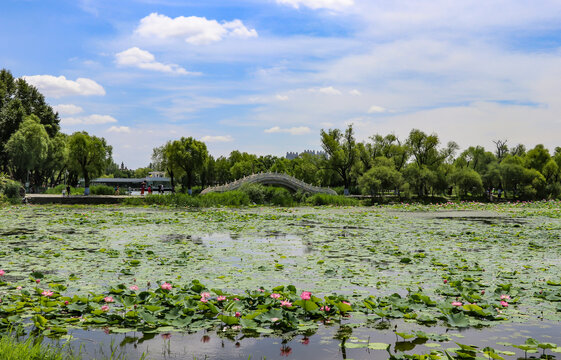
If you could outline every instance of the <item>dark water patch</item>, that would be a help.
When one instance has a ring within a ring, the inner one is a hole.
[[[131,331],[123,334],[111,334],[109,329],[101,330],[70,330],[73,339],[69,346],[75,350],[81,349],[84,358],[93,358],[113,353],[124,355],[129,359],[138,359],[144,354],[147,358],[156,360],[173,359],[225,359],[298,359],[318,360],[343,359],[388,359],[389,353],[420,354],[427,354],[434,350],[441,351],[449,351],[458,347],[457,343],[476,346],[480,349],[491,347],[497,351],[508,351],[515,355],[500,354],[506,359],[524,358],[524,351],[503,343],[521,345],[530,337],[540,342],[547,342],[561,345],[561,324],[553,322],[534,322],[522,324],[501,324],[490,328],[474,329],[455,329],[436,326],[430,327],[422,326],[401,321],[389,321],[374,319],[367,321],[367,327],[354,328],[353,323],[320,327],[317,333],[305,335],[284,334],[280,336],[255,337],[256,333],[247,333],[225,328],[216,332],[201,331],[189,334],[179,332],[145,333]],[[369,349],[367,345],[374,343],[382,345],[373,347],[377,349],[385,344],[390,346],[388,350]],[[405,339],[400,334],[424,334]],[[542,350],[532,355],[538,357],[542,354]],[[549,350],[546,350],[546,355],[556,355]]]
[[[32,234],[36,231],[35,229],[19,228],[14,228],[16,229],[9,230],[2,233],[0,233],[0,235],[5,236],[24,235]]]
[[[476,216],[463,217],[458,216],[438,216],[433,219],[452,220],[464,222],[470,222],[479,223],[487,225],[503,225],[505,224],[510,225],[524,225],[528,223],[525,219],[499,216],[480,217]]]

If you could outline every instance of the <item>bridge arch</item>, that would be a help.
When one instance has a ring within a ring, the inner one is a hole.
[[[296,178],[286,174],[272,173],[261,173],[247,176],[230,183],[223,185],[206,188],[200,193],[203,194],[214,192],[225,192],[239,189],[244,184],[248,184],[257,183],[267,185],[275,185],[284,187],[294,191],[302,190],[303,192],[314,193],[322,193],[336,195],[336,193],[333,189],[318,187],[308,184]]]

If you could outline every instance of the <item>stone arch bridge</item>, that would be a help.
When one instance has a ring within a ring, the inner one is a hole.
[[[257,183],[265,185],[273,185],[282,186],[290,190],[295,191],[301,190],[301,191],[309,193],[321,193],[334,195],[338,194],[333,189],[318,187],[308,184],[294,177],[285,174],[273,173],[261,173],[247,176],[230,183],[223,185],[206,188],[200,193],[203,194],[214,192],[225,192],[239,189],[244,184],[248,184]]]

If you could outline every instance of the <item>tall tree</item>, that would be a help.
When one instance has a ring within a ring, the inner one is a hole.
[[[30,115],[22,122],[18,130],[10,137],[5,146],[5,150],[10,160],[12,176],[20,181],[25,182],[30,171],[41,168],[48,155],[49,143],[49,138],[47,132],[36,115]]]
[[[358,153],[352,125],[349,125],[344,134],[338,129],[329,129],[326,133],[322,128],[321,135],[322,147],[328,156],[323,163],[325,167],[334,171],[340,176],[343,181],[345,194],[349,193],[349,189],[351,182],[351,171],[356,162]]]
[[[11,73],[3,68],[0,72],[0,169],[6,169],[8,165],[8,159],[4,151],[5,145],[8,140],[19,128],[21,124],[28,115],[35,115],[43,126],[49,137],[53,138],[59,130],[59,118],[57,113],[46,102],[43,95],[34,87],[30,85],[23,79],[15,79]]]
[[[192,192],[192,187],[195,177],[200,174],[200,172],[208,156],[208,151],[205,143],[197,140],[191,137],[186,138],[182,137],[181,139],[173,142],[170,150],[169,159],[173,164],[175,164],[184,171],[186,179],[186,185],[190,195]]]
[[[86,190],[86,194],[89,194],[89,188],[91,179],[101,175],[103,171],[111,160],[112,147],[106,144],[105,139],[90,135],[85,132],[76,132],[71,135],[68,140],[68,150],[69,168],[83,176]]]

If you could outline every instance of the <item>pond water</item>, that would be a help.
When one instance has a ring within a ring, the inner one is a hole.
[[[156,360],[175,359],[244,359],[282,359],[320,359],[324,360],[347,359],[385,359],[389,356],[387,350],[376,350],[365,348],[353,348],[353,345],[368,342],[389,344],[391,354],[399,353],[410,354],[430,353],[434,349],[443,351],[458,348],[457,343],[474,345],[482,349],[489,346],[498,351],[513,352],[512,358],[524,358],[524,351],[501,343],[523,344],[530,337],[545,342],[561,344],[561,326],[557,323],[544,321],[521,324],[505,324],[483,329],[468,329],[460,330],[438,327],[428,328],[405,323],[401,321],[385,322],[370,322],[369,328],[359,328],[353,329],[337,326],[323,327],[316,334],[309,336],[302,335],[290,338],[274,337],[253,338],[238,334],[228,337],[223,333],[201,331],[193,334],[184,334],[176,332],[160,334],[144,334],[137,332],[122,334],[107,334],[100,330],[87,331],[79,330],[72,331],[72,335],[80,341],[71,342],[73,348],[91,358],[113,353],[125,354],[128,359],[138,359],[144,354],[147,358]],[[419,330],[449,338],[445,340],[415,339],[405,340],[395,335],[392,331],[397,325],[397,331],[405,331]],[[546,354],[552,356],[559,355],[547,349]],[[542,352],[541,348],[538,353],[529,354],[540,356]]]
[[[438,302],[438,306],[407,303],[416,315],[404,321],[404,314],[389,309],[386,316],[351,313],[351,318],[335,319],[331,326],[320,325],[317,329],[255,338],[240,330],[203,330],[196,327],[191,335],[172,328],[152,335],[135,332],[106,334],[102,326],[70,326],[71,343],[92,358],[101,352],[110,353],[111,343],[130,359],[138,358],[143,352],[155,359],[209,358],[214,359],[306,358],[311,359],[386,359],[389,355],[386,351],[363,348],[369,343],[390,343],[392,353],[399,350],[409,354],[457,348],[455,342],[506,351],[503,357],[524,357],[523,350],[499,344],[506,342],[520,345],[529,338],[561,345],[561,262],[561,220],[558,207],[539,205],[523,211],[514,206],[451,210],[409,211],[385,208],[260,208],[199,210],[124,207],[34,206],[0,208],[0,268],[7,272],[2,279],[11,285],[0,287],[0,297],[5,299],[21,290],[49,289],[58,284],[64,285],[61,295],[104,293],[119,284],[152,291],[165,281],[177,288],[197,279],[209,289],[217,289],[234,294],[292,284],[300,291],[307,290],[320,297],[336,294],[357,305],[369,296],[381,299],[396,293],[403,297],[416,292]],[[476,302],[500,308],[498,295],[509,294],[510,305],[499,312],[506,320],[489,322],[470,316],[468,328],[459,328],[441,316],[442,306],[460,298],[467,290],[483,294]],[[411,334],[418,330],[432,335],[428,337],[400,338],[394,332]],[[41,285],[32,281],[41,274]],[[0,305],[0,319],[6,305]]]

